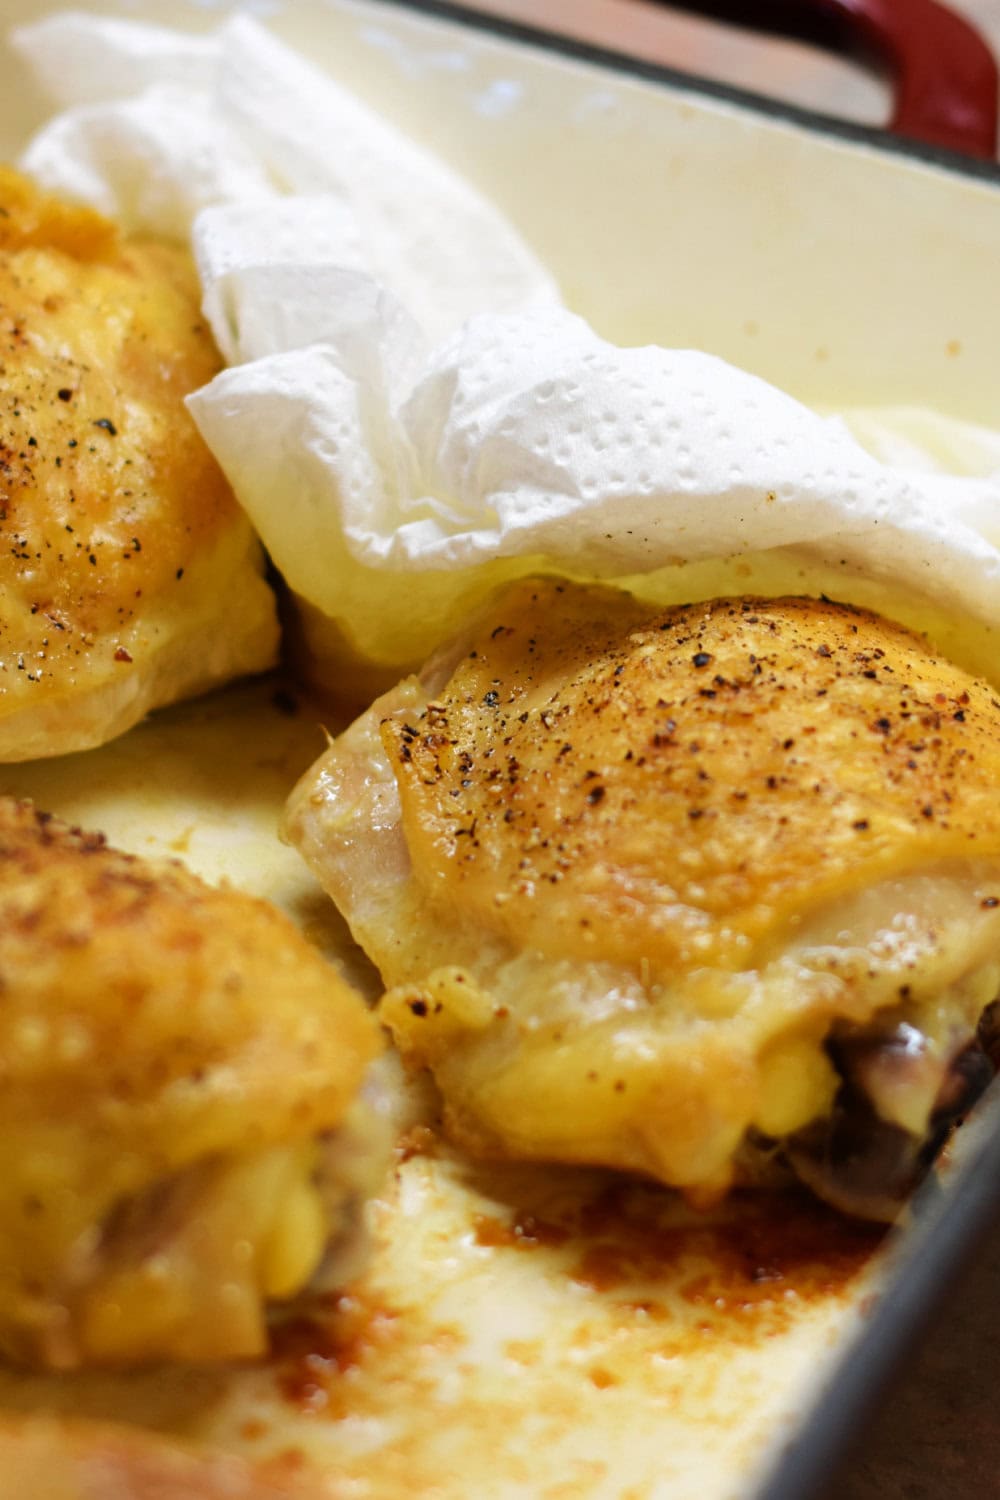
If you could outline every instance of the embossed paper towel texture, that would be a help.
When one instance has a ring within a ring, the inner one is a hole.
[[[387,669],[412,665],[498,577],[540,566],[630,582],[665,598],[721,588],[828,588],[914,619],[964,614],[984,632],[1000,626],[1000,481],[990,473],[1000,448],[992,435],[980,436],[976,477],[934,472],[916,439],[897,443],[898,468],[870,457],[841,422],[823,418],[756,378],[696,351],[613,347],[561,305],[551,277],[490,204],[339,86],[245,18],[230,21],[213,37],[193,38],[136,24],[67,15],[23,30],[15,39],[63,110],[28,146],[22,164],[43,181],[156,233],[193,237],[211,326],[230,367],[190,400],[194,416],[292,588],[338,624],[349,647]]]

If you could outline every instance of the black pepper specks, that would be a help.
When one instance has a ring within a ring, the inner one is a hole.
[[[920,639],[859,609],[809,600],[721,600],[658,611],[622,596],[588,615],[576,586],[566,585],[566,605],[547,584],[533,601],[523,585],[483,629],[473,654],[459,661],[413,739],[395,723],[392,760],[412,808],[426,810],[428,834],[449,892],[476,891],[518,940],[563,952],[585,933],[588,957],[621,956],[630,928],[639,934],[632,950],[657,964],[674,941],[671,910],[683,905],[704,914],[705,961],[710,962],[717,935],[771,904],[792,911],[821,884],[854,870],[860,878],[901,838],[930,846],[958,822],[973,753],[986,760],[979,734],[987,698],[960,671],[935,662]],[[1000,838],[976,822],[977,852]],[[518,619],[513,641],[497,628],[497,620]]]

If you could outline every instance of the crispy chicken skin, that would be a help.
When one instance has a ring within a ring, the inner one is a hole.
[[[143,862],[8,798],[0,803],[0,1349],[9,1359],[58,1367],[162,1358],[207,1359],[254,1355],[266,1346],[266,1305],[285,1302],[336,1266],[332,1257],[353,1245],[358,1204],[380,1167],[383,1128],[362,1086],[379,1045],[378,1028],[363,1003],[282,914],[258,899],[202,883],[176,862]]]
[[[195,270],[181,248],[126,238],[98,214],[45,197],[10,169],[0,172],[0,760],[20,760],[93,746],[125,730],[151,708],[273,663],[277,640],[275,609],[258,542],[184,406],[183,396],[213,377],[221,363],[199,313]]]
[[[780,1159],[841,1207],[887,1218],[923,1168],[931,1142],[993,1070],[975,1039],[978,1019],[1000,988],[1000,707],[991,688],[935,656],[917,635],[867,612],[817,599],[725,599],[658,612],[620,592],[538,579],[513,586],[462,639],[358,719],[303,779],[290,801],[285,828],[343,911],[389,987],[380,1011],[409,1063],[433,1071],[451,1132],[474,1152],[596,1163],[642,1171],[706,1200]]]

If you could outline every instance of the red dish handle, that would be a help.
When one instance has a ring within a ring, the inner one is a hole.
[[[753,28],[791,36],[872,61],[894,80],[895,102],[888,129],[898,135],[979,158],[996,159],[1000,75],[995,55],[973,25],[935,0],[678,0],[685,9]]]

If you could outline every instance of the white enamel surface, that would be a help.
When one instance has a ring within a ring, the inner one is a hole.
[[[696,347],[730,360],[820,408],[878,408],[851,418],[861,438],[895,465],[953,473],[988,473],[994,465],[1000,311],[995,291],[1000,202],[996,187],[756,118],[737,109],[568,63],[381,5],[304,3],[266,8],[266,22],[319,63],[340,70],[376,109],[448,161],[493,199],[557,275],[565,300],[614,342]],[[816,1296],[779,1277],[768,1294],[778,1321],[738,1308],[728,1333],[713,1322],[711,1264],[636,1271],[604,1288],[573,1275],[573,1248],[483,1243],[481,1218],[506,1222],[525,1197],[569,1194],[561,1175],[528,1184],[417,1155],[404,1165],[377,1212],[381,1249],[357,1297],[373,1314],[361,1363],[323,1371],[314,1410],[281,1395],[286,1370],[177,1372],[50,1381],[0,1375],[0,1406],[19,1410],[48,1407],[119,1419],[252,1452],[301,1448],[352,1496],[383,1500],[438,1489],[444,1500],[478,1496],[722,1498],[750,1495],[760,1457],[807,1418],[816,1386],[856,1325],[867,1285],[830,1278]],[[228,877],[287,906],[326,949],[352,963],[345,937],[298,860],[274,835],[282,802],[295,777],[322,745],[314,721],[274,713],[267,686],[164,714],[115,745],[76,759],[4,770],[2,784],[142,852],[177,852],[211,878]],[[0,136],[11,153],[47,111],[26,70],[8,67],[0,100]],[[219,23],[218,6],[124,3],[93,8],[208,31]],[[929,441],[920,410],[930,406],[981,429],[936,428]],[[26,0],[2,0],[3,22],[36,21],[40,8]],[[392,324],[409,361],[421,352],[402,315]],[[249,337],[264,344],[275,330],[253,323]],[[187,65],[202,68],[205,54],[195,46]]]

